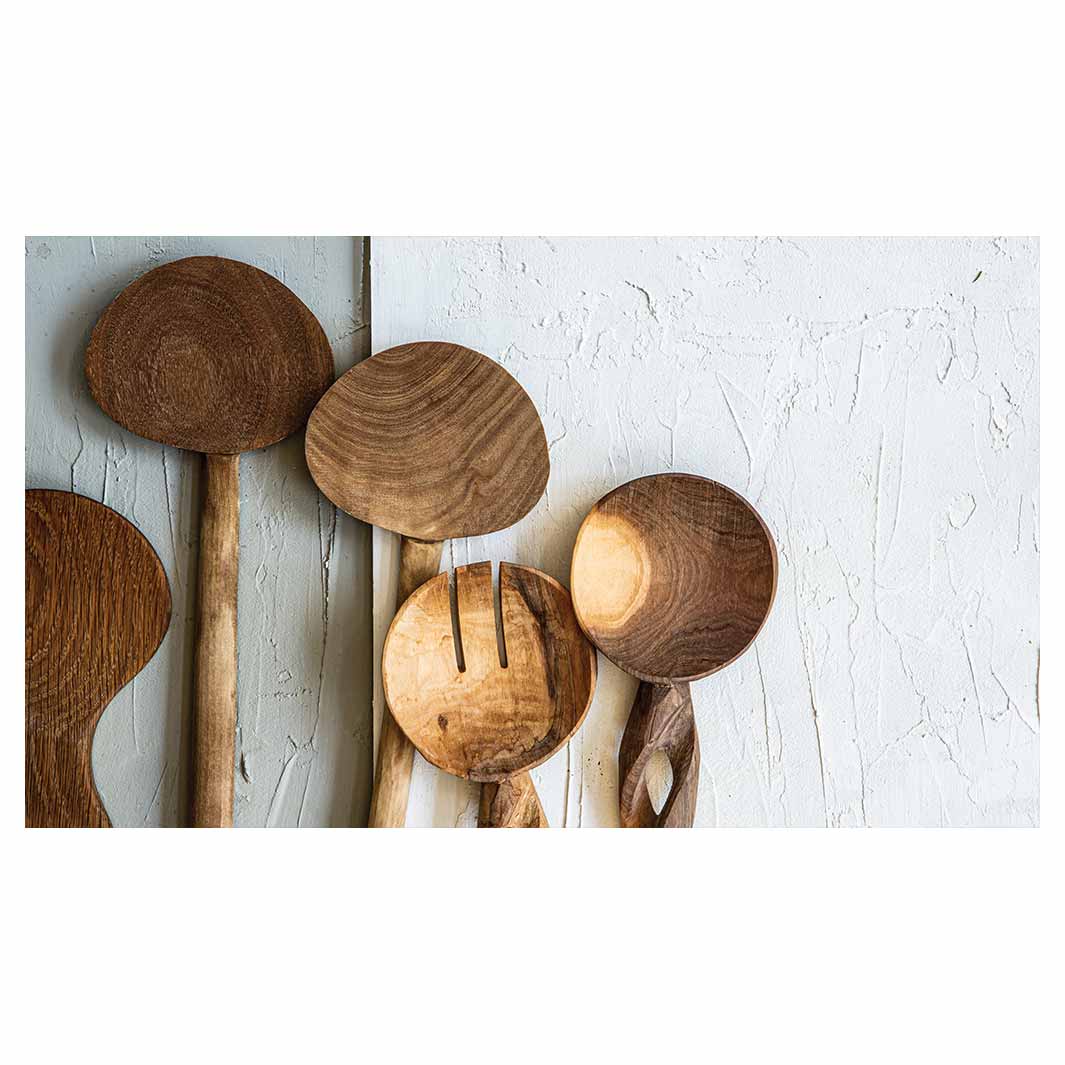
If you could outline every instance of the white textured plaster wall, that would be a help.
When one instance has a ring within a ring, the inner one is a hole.
[[[577,526],[598,496],[632,477],[665,470],[697,471],[736,488],[755,504],[776,537],[781,564],[775,609],[754,648],[733,666],[693,686],[702,752],[698,825],[1025,825],[1037,823],[1039,747],[1038,242],[1030,239],[374,239],[372,243],[373,349],[417,339],[445,339],[469,345],[499,360],[529,390],[545,421],[553,466],[547,493],[533,512],[512,530],[451,545],[445,563],[505,559],[537,566],[565,581]],[[567,748],[533,774],[552,825],[616,825],[616,753],[636,684],[600,656],[600,687],[586,723]],[[408,824],[473,824],[476,790],[418,761]],[[394,606],[395,546],[392,536],[375,531],[375,645],[378,653]]]

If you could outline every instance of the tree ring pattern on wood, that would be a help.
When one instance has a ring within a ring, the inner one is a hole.
[[[232,454],[268,446],[298,431],[334,377],[330,345],[317,319],[295,294],[275,278],[251,265],[219,257],[197,256],[158,266],[127,286],[107,308],[95,326],[85,357],[86,373],[94,399],[111,418],[135,434],[169,445],[209,454]]]
[[[110,824],[94,788],[91,765],[91,742],[98,718],[118,691],[144,667],[163,639],[169,623],[171,600],[163,565],[147,540],[131,523],[103,504],[71,493],[48,490],[26,491],[26,823],[33,826],[104,827]]]
[[[737,493],[716,482],[690,474],[662,474],[633,480],[613,490],[594,506],[579,530],[572,559],[571,584],[576,613],[584,631],[611,660],[635,677],[654,683],[698,679],[718,670],[739,656],[753,641],[769,613],[776,587],[777,561],[773,538],[755,509]]]
[[[382,671],[386,698],[397,723],[427,760],[449,773],[478,782],[501,781],[540,764],[561,748],[579,727],[591,703],[596,677],[596,654],[577,624],[568,592],[552,578],[536,570],[507,563],[500,564],[501,613],[506,665],[501,665],[490,562],[482,562],[456,569],[457,633],[453,621],[448,573],[443,573],[421,586],[400,608],[385,640]]]
[[[485,534],[512,525],[526,514],[542,496],[550,469],[544,428],[531,398],[509,373],[488,357],[458,344],[418,342],[387,349],[358,364],[339,379],[317,405],[308,422],[306,449],[308,466],[321,491],[342,510],[366,522],[415,539],[430,541]]]

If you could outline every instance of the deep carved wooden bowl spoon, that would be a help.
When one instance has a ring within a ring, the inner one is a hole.
[[[251,265],[218,257],[191,257],[157,267],[130,284],[105,311],[94,329],[84,362],[92,395],[107,414],[135,435],[204,454],[206,484],[201,522],[194,693],[192,824],[198,827],[232,826],[236,715],[236,636],[239,527],[239,453],[270,445],[298,431],[333,378],[332,352],[320,324],[299,298],[278,280]]]
[[[664,474],[632,480],[609,493],[594,506],[579,530],[572,561],[571,582],[574,605],[580,624],[594,644],[618,666],[642,681],[621,743],[619,758],[620,814],[623,827],[689,827],[694,821],[697,794],[699,750],[689,684],[730,664],[751,645],[769,613],[776,587],[777,559],[773,538],[757,512],[739,494],[715,482],[690,474]],[[663,750],[673,770],[673,786],[659,814],[653,808],[646,777],[653,754]]]
[[[348,514],[401,535],[398,604],[438,572],[444,540],[490,533],[518,522],[539,501],[548,480],[549,460],[545,433],[535,406],[520,384],[492,359],[461,345],[418,341],[381,351],[344,374],[320,401],[308,421],[306,448],[308,468],[324,495]],[[414,749],[385,707],[377,760],[369,824],[373,827],[401,827],[405,824]]]
[[[501,631],[498,635],[490,562],[483,562],[456,569],[454,625],[448,573],[440,574],[421,586],[401,607],[389,630],[384,649],[383,676],[387,701],[399,727],[429,762],[454,775],[482,783],[479,823],[481,827],[548,827],[528,771],[560,750],[581,724],[590,705],[596,680],[596,653],[579,628],[568,593],[558,582],[534,569],[505,563],[500,564]]]
[[[28,827],[110,827],[110,822],[97,793],[91,767],[92,737],[101,714],[117,693],[147,664],[166,634],[172,602],[163,566],[148,541],[130,522],[102,504],[66,491],[27,490],[25,506],[26,568],[26,651],[25,822]]]

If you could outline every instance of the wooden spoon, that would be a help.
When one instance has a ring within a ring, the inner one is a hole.
[[[568,592],[556,581],[535,569],[504,563],[500,565],[501,633],[498,637],[490,562],[481,562],[455,570],[456,602],[454,625],[448,573],[439,574],[412,593],[394,618],[385,643],[382,670],[386,699],[398,726],[429,762],[454,775],[483,783],[478,823],[483,827],[548,827],[528,771],[558,751],[579,727],[591,703],[596,677],[596,655],[577,624]]]
[[[91,762],[92,739],[98,720],[111,700],[147,663],[160,644],[169,626],[171,599],[163,566],[147,540],[131,523],[103,504],[71,493],[47,490],[26,491],[25,512],[26,562],[26,651],[25,822],[27,827],[107,827],[111,825],[95,788]]]
[[[333,361],[326,335],[310,310],[277,279],[247,264],[216,257],[191,257],[155,268],[128,286],[106,310],[94,329],[84,363],[91,392],[108,416],[139,436],[205,454],[206,486],[201,524],[194,695],[192,823],[199,828],[232,826],[236,715],[236,635],[239,517],[239,453],[267,446],[297,432],[332,379]]]
[[[757,513],[740,495],[715,482],[690,474],[664,474],[636,479],[615,489],[596,504],[579,529],[571,567],[572,594],[579,623],[594,644],[618,666],[641,680],[619,753],[621,822],[624,827],[690,827],[694,819],[698,780],[699,752],[689,684],[730,664],[750,646],[769,613],[776,587],[777,561],[773,538]],[[670,758],[673,786],[660,814],[654,811],[646,779],[651,756],[660,749]]]
[[[438,572],[445,539],[486,534],[518,522],[536,503],[544,491],[550,468],[544,427],[528,394],[509,373],[488,357],[454,343],[418,342],[391,348],[364,361],[343,375],[320,401],[308,421],[306,452],[309,469],[323,494],[352,516],[401,535],[398,604]],[[414,749],[385,708],[369,823],[373,827],[402,827],[405,823]]]

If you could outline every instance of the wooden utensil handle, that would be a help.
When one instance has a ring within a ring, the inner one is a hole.
[[[405,823],[413,764],[414,747],[396,723],[386,704],[382,717],[382,730],[380,738],[369,821],[369,827],[389,828],[403,827]],[[400,546],[400,567],[397,600],[397,609],[419,587],[438,573],[443,547],[443,541],[420,541],[403,537]]]
[[[531,778],[528,773],[522,773],[501,782],[483,784],[481,790],[478,823],[479,828],[548,828],[549,825]]]
[[[658,686],[641,681],[622,740],[619,756],[620,817],[622,827],[691,827],[695,815],[699,767],[698,739],[692,707],[689,684],[683,681]],[[646,777],[652,755],[660,749],[669,759],[673,774],[672,788],[660,813],[655,813],[648,791]]]
[[[236,728],[237,624],[239,525],[239,455],[206,455],[205,460],[205,493],[201,518],[194,689],[192,823],[194,827],[231,827],[233,822],[235,742]]]

